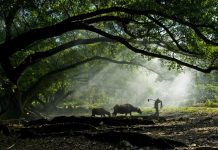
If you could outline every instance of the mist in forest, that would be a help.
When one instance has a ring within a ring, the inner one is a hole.
[[[177,106],[185,104],[186,101],[191,99],[192,93],[193,93],[192,89],[194,84],[193,71],[186,68],[182,70],[178,71],[174,70],[169,70],[167,66],[163,66],[158,59],[154,59],[143,65],[147,66],[145,68],[141,67],[135,68],[129,68],[125,66],[110,63],[100,71],[92,78],[88,82],[88,84],[82,87],[78,88],[78,93],[84,93],[84,90],[88,87],[92,87],[92,94],[96,96],[104,91],[104,94],[107,95],[107,99],[103,101],[111,106],[110,107],[116,104],[122,104],[129,103],[138,106],[142,107],[149,106],[153,107],[153,101],[148,102],[148,98],[151,99],[155,99],[160,98],[165,106]],[[90,101],[93,103],[98,103],[101,99],[101,97],[99,101],[95,100],[94,96],[90,96]]]

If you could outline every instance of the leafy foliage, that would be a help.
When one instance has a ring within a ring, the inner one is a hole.
[[[154,58],[159,58],[171,69],[180,69],[184,66],[192,68],[202,72],[208,73],[214,70],[218,70],[217,52],[218,38],[218,22],[217,18],[218,14],[217,8],[218,2],[214,0],[201,0],[197,1],[189,0],[182,0],[178,1],[174,0],[149,0],[145,1],[139,0],[118,0],[114,1],[108,0],[103,1],[97,0],[86,1],[74,0],[38,0],[40,1],[33,0],[29,1],[25,0],[0,0],[0,35],[0,56],[1,70],[0,74],[1,80],[0,85],[3,96],[6,92],[2,85],[12,85],[14,93],[21,93],[18,99],[23,106],[31,104],[32,101],[40,100],[47,101],[49,96],[54,94],[61,88],[67,89],[69,86],[67,82],[76,83],[70,88],[74,89],[77,84],[76,77],[87,72],[81,77],[88,78],[90,68],[98,64],[102,70],[106,65],[96,59],[108,60],[123,64],[131,64],[135,67],[141,63]],[[215,94],[216,85],[210,84],[205,86],[208,90]],[[106,97],[103,89],[101,100]],[[116,81],[123,86],[126,84],[121,81]],[[89,89],[87,93],[94,94]],[[92,75],[97,73],[96,68]]]
[[[218,99],[218,84],[217,73],[215,72],[211,74],[204,74],[196,73],[196,88],[195,86],[196,91],[197,91],[195,96],[200,100],[198,101],[206,102],[206,104],[210,105],[210,100],[212,103],[212,101],[216,102]]]

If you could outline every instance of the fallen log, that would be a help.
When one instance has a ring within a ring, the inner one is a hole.
[[[30,121],[24,125],[27,125],[25,126],[40,125],[49,124],[66,123],[73,123],[73,122],[89,124],[93,126],[101,126],[102,124],[112,126],[118,126],[135,125],[147,125],[154,124],[154,121],[152,120],[143,119],[142,117],[137,117],[139,118],[133,117],[135,118],[127,117],[78,117],[72,116],[68,117],[64,116],[58,116],[60,117],[56,117],[51,120],[43,119],[38,120]]]

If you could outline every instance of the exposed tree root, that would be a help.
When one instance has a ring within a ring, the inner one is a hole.
[[[85,134],[86,137],[92,139],[92,140],[96,140],[104,142],[108,142],[112,143],[117,144],[121,141],[126,141],[131,142],[129,143],[135,146],[144,147],[150,146],[148,147],[155,147],[165,149],[165,148],[170,149],[172,149],[176,147],[187,147],[187,145],[181,142],[164,138],[155,138],[151,136],[148,135],[135,132],[126,132],[112,131],[108,131],[110,132],[106,132],[91,134]]]

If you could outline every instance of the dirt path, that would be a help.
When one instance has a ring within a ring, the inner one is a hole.
[[[189,115],[183,115],[183,116],[172,118],[165,122],[161,123],[157,123],[148,127],[145,127],[143,132],[146,134],[159,137],[165,137],[171,139],[177,140],[183,142],[189,146],[190,148],[203,147],[216,147],[218,150],[218,117],[214,116],[215,117],[207,116],[203,116],[193,115],[187,116]]]

